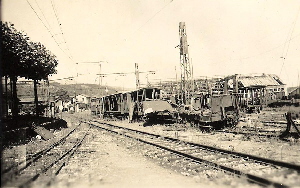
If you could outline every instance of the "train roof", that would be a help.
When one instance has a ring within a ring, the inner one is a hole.
[[[101,98],[111,96],[122,94],[130,93],[143,90],[145,89],[149,89],[154,90],[152,89],[160,90],[161,90],[161,89],[154,87],[148,87],[146,88],[139,88],[141,89],[127,91],[119,92],[113,94],[107,95],[100,97]]]

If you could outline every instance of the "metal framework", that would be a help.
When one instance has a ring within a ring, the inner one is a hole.
[[[188,100],[190,97],[192,89],[192,77],[191,66],[189,60],[188,48],[187,39],[186,29],[185,22],[179,22],[179,28],[180,46],[179,44],[180,52],[180,57],[181,77],[181,82],[179,94],[181,104],[189,104]]]

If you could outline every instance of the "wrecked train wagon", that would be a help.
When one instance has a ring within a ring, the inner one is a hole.
[[[126,118],[128,115],[130,110],[129,110],[131,102],[131,97],[130,93],[117,93],[115,94],[114,94],[102,97],[100,99],[99,105],[100,117],[109,117],[114,118],[112,117],[121,118]]]
[[[171,105],[171,104],[166,101],[162,100],[153,100],[151,101],[144,101],[142,102],[143,116],[144,119],[149,122],[164,121],[170,121],[172,122],[176,120],[176,114],[177,114],[175,110]]]
[[[234,95],[222,95],[214,96],[204,95],[200,95],[193,98],[191,104],[185,107],[179,111],[179,115],[182,120],[193,124],[199,126],[209,126],[214,129],[218,129],[222,128],[226,126],[231,126],[235,125],[238,121],[239,117],[238,102],[238,98]]]
[[[99,104],[99,110],[100,117],[106,117],[127,118],[129,121],[141,119],[143,118],[145,114],[144,113],[143,102],[148,101],[153,101],[160,100],[161,96],[161,90],[156,88],[142,88],[137,90],[126,92],[118,93],[101,97],[98,106]],[[149,103],[145,103],[146,106]]]

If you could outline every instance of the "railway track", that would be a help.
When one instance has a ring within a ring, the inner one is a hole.
[[[214,130],[217,132],[228,133],[235,134],[239,134],[253,136],[266,137],[270,138],[274,137],[278,137],[285,131],[287,127],[287,123],[283,121],[277,122],[268,121],[263,121],[263,126],[264,128],[259,127],[255,128],[256,127],[237,128],[232,129]]]
[[[33,184],[37,184],[41,183],[44,184],[51,181],[59,172],[66,164],[69,159],[76,151],[80,146],[85,139],[91,127],[83,124],[79,124],[68,132],[66,135],[59,139],[54,141],[48,147],[29,156],[26,156],[26,160],[22,161],[17,165],[13,165],[10,167],[2,171],[2,187],[18,187],[22,188],[28,187]]]
[[[246,135],[251,136],[255,136],[262,137],[273,138],[281,136],[279,135],[284,131],[278,130],[263,130],[259,129],[257,130],[241,129],[239,130],[217,130],[214,132],[224,133],[228,133],[237,135],[238,134]]]
[[[173,138],[127,128],[122,127],[99,121],[92,121],[88,122],[91,126],[133,139],[140,142],[153,147],[157,150],[153,151],[157,157],[162,159],[166,163],[170,163],[171,165],[179,170],[184,170],[189,173],[198,174],[204,173],[209,174],[224,173],[244,178],[248,181],[262,186],[285,187],[289,187],[298,186],[300,183],[300,166],[298,165],[272,160],[250,155],[226,150],[209,146],[188,142]]]

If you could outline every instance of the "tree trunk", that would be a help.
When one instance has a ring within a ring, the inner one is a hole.
[[[17,96],[17,86],[16,88],[17,77],[15,76],[11,76],[12,88],[12,113],[13,117],[17,117],[18,115],[18,101],[19,103]]]
[[[5,100],[3,97],[2,100],[2,105],[4,100],[5,101],[4,108],[2,110],[2,114],[3,116],[1,117],[7,117],[8,113],[8,85],[7,87],[8,83],[8,78],[9,77],[5,76],[5,92],[4,90],[5,96]]]
[[[36,81],[38,80],[34,80],[34,100],[36,112],[36,114],[34,115],[39,116],[38,103],[37,87],[38,82]]]

